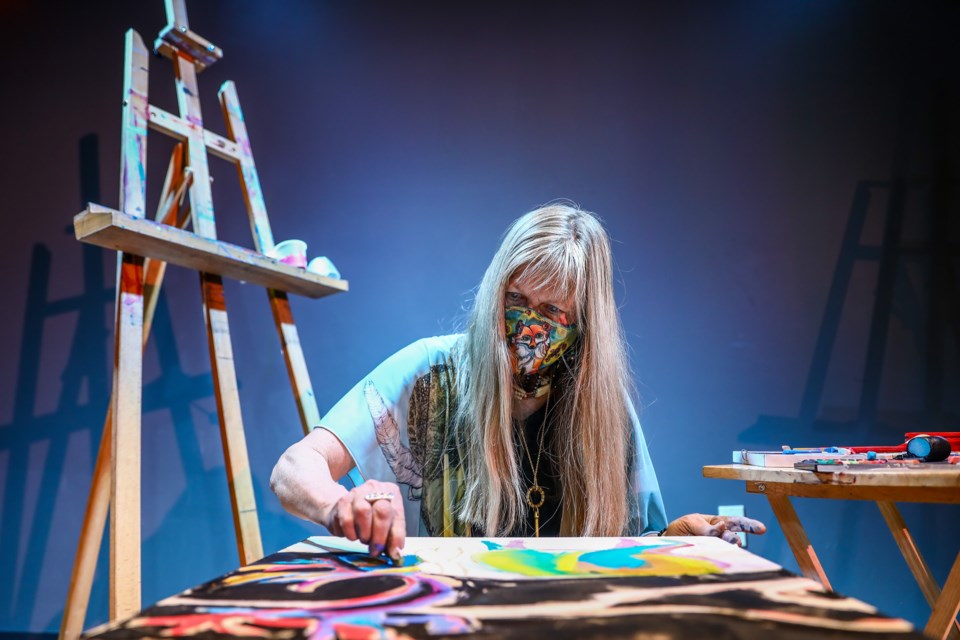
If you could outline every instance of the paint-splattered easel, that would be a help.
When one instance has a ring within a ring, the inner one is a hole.
[[[105,423],[59,638],[77,638],[81,633],[108,510],[111,516],[109,618],[116,621],[141,609],[140,454],[142,358],[167,261],[199,271],[220,426],[241,564],[247,564],[263,556],[240,408],[222,280],[224,275],[266,287],[304,430],[319,423],[319,414],[287,296],[288,291],[316,298],[347,290],[347,282],[313,274],[266,257],[274,242],[235,85],[228,81],[218,91],[229,138],[204,130],[196,74],[223,57],[220,49],[190,30],[184,0],[165,0],[168,23],[155,43],[155,51],[173,61],[180,115],[176,116],[148,103],[148,52],[140,35],[131,29],[126,35],[120,203],[120,211],[93,204],[74,218],[77,239],[118,251],[115,351],[113,392]],[[217,241],[206,151],[236,164],[252,228],[255,251]],[[147,127],[181,140],[171,156],[155,222],[145,218]],[[183,229],[190,221],[193,233]]]

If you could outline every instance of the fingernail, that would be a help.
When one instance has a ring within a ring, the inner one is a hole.
[[[395,548],[390,550],[389,555],[395,565],[399,566],[403,566],[404,562],[403,556],[398,549]]]
[[[369,548],[369,552],[371,556],[378,556],[383,553],[384,549],[384,545],[380,544],[371,544]]]

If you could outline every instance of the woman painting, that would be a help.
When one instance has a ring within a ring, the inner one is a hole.
[[[765,525],[753,519],[690,514],[668,523],[657,479],[631,398],[631,380],[613,287],[612,253],[606,232],[595,215],[565,204],[551,204],[526,214],[511,224],[480,284],[465,334],[422,339],[386,360],[337,403],[312,432],[285,452],[272,473],[271,484],[287,511],[325,526],[331,533],[368,544],[371,553],[399,557],[406,535],[567,536],[674,535],[714,535],[739,544],[736,532],[764,533]],[[363,480],[350,491],[336,482],[355,466]]]

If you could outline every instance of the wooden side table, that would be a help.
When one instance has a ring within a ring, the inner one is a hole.
[[[730,464],[703,467],[703,477],[746,481],[747,492],[766,496],[804,575],[817,580],[830,589],[830,584],[791,502],[790,497],[800,497],[874,501],[880,510],[898,546],[933,611],[924,630],[926,636],[937,639],[960,638],[960,624],[956,620],[960,605],[960,551],[942,589],[934,579],[895,503],[906,502],[960,504],[960,469],[957,465],[929,466],[919,469],[862,470],[841,472],[816,472],[785,468],[775,468]]]

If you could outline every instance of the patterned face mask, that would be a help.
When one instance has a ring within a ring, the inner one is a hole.
[[[580,332],[575,324],[565,325],[552,321],[533,309],[526,307],[512,306],[505,309],[506,336],[513,356],[514,372],[517,376],[527,376],[541,373],[559,360],[576,342]]]

